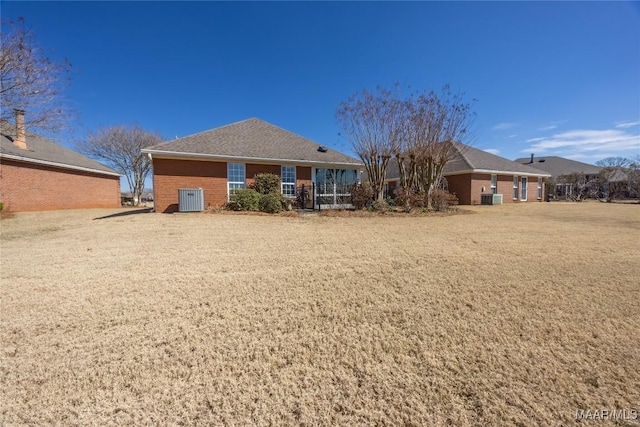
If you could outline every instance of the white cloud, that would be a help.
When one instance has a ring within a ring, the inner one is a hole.
[[[498,155],[500,152],[500,150],[495,148],[486,148],[488,149],[483,149],[483,151],[496,155]]]
[[[510,135],[506,138],[514,138],[518,136],[517,134],[513,134],[511,135]]]
[[[607,153],[627,151],[636,151],[640,150],[640,135],[616,129],[609,130],[574,130],[556,134],[550,137],[530,139],[526,141],[533,144],[529,147],[521,151],[524,152],[556,152],[561,153],[568,157],[571,156],[576,157],[580,155],[598,157],[602,157],[603,153]]]
[[[547,126],[545,126],[537,129],[540,131],[546,131],[555,129],[559,126],[567,122],[569,120],[556,120],[558,121],[554,121],[550,122]]]
[[[526,142],[535,142],[544,140],[547,138],[541,137],[537,138],[535,138],[527,140]]]
[[[625,121],[621,122],[616,122],[615,125],[616,128],[627,128],[635,126],[640,125],[640,121]]]
[[[516,126],[516,123],[507,122],[503,122],[496,125],[491,129],[496,130],[505,130],[510,129]]]

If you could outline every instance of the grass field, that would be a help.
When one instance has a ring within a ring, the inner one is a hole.
[[[0,222],[1,276],[0,425],[350,425],[481,426],[638,425],[630,416],[640,403],[640,205],[543,203],[468,208],[475,213],[449,216],[294,217],[217,214],[144,214],[108,216],[126,211],[96,210],[18,214]],[[576,422],[576,410],[626,409],[627,420]]]

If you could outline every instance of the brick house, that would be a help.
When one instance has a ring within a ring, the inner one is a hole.
[[[549,173],[556,182],[556,194],[553,196],[566,196],[571,195],[573,188],[573,184],[564,182],[558,182],[564,177],[574,174],[584,174],[584,180],[589,181],[595,179],[604,168],[593,165],[557,156],[550,156],[536,157],[532,154],[530,158],[519,158],[514,161],[543,171]]]
[[[92,208],[111,208],[120,207],[120,174],[112,169],[38,135],[26,131],[24,124],[24,112],[16,110],[16,125],[4,121],[0,123],[0,198],[5,210],[14,212],[65,209]]]
[[[446,179],[448,191],[456,195],[460,204],[465,205],[481,204],[483,194],[502,194],[502,203],[519,202],[532,202],[544,200],[544,180],[552,175],[532,167],[456,142],[452,159],[446,164],[443,174]],[[387,181],[390,193],[398,185],[399,179],[397,164],[392,159],[387,172]]]
[[[358,160],[259,119],[252,118],[147,148],[142,151],[150,156],[153,163],[153,183],[155,212],[174,212],[179,210],[179,188],[202,188],[205,208],[222,206],[228,202],[230,193],[235,189],[245,188],[251,184],[256,174],[271,173],[280,176],[282,195],[294,198],[303,185],[316,190],[316,200],[323,205],[337,205],[350,186],[357,181],[363,165]]]

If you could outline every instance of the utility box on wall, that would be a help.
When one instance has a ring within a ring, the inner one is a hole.
[[[179,189],[179,212],[199,212],[204,211],[204,205],[203,188],[192,188],[190,189]]]

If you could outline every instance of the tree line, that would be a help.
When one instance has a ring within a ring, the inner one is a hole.
[[[364,90],[351,96],[340,103],[336,111],[336,118],[356,154],[364,164],[373,201],[379,204],[384,202],[385,179],[390,162],[395,162],[399,175],[399,187],[394,196],[409,209],[415,202],[429,209],[433,208],[436,198],[440,197],[439,191],[443,190],[445,181],[443,177],[444,168],[454,154],[457,143],[468,143],[475,114],[471,109],[475,100],[466,101],[463,93],[454,93],[447,84],[440,92],[430,91],[414,92],[404,96],[397,84],[392,90],[378,86],[375,91]]]
[[[601,201],[611,202],[617,199],[640,199],[640,155],[630,159],[622,157],[609,157],[596,162],[596,165],[602,168],[597,175],[588,175],[582,172],[578,172],[547,179],[546,184],[546,193],[575,201],[581,201],[587,198],[597,199]]]

